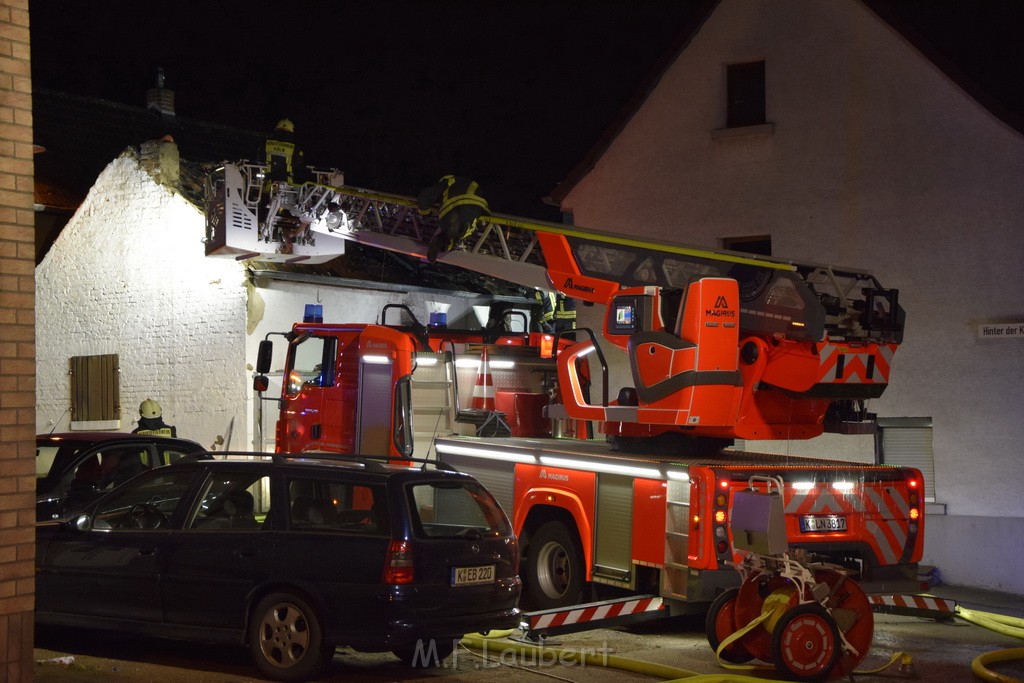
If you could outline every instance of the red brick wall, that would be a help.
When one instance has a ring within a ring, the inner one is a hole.
[[[34,535],[34,441],[35,417],[34,237],[31,84],[28,0],[0,0],[0,683],[33,681]]]

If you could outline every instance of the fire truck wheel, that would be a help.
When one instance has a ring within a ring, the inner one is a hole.
[[[717,652],[721,642],[736,631],[735,614],[736,600],[739,593],[739,588],[731,588],[718,595],[710,606],[706,619],[706,636],[713,651]],[[750,661],[753,657],[742,644],[742,640],[731,644],[719,654],[720,659],[728,663],[741,664]]]
[[[562,521],[552,521],[544,524],[533,534],[529,546],[524,577],[528,596],[533,609],[549,609],[579,603],[585,571],[580,545],[575,535]]]
[[[830,614],[819,603],[805,603],[786,611],[778,621],[772,633],[771,651],[773,660],[777,668],[796,681],[818,680],[827,677],[840,657],[842,646],[838,626]]]

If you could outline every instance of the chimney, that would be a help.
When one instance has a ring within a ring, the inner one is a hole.
[[[174,99],[174,92],[164,87],[165,81],[164,71],[161,66],[157,71],[156,87],[152,88],[147,91],[146,102],[147,109],[155,113],[165,122],[173,122],[175,118]]]
[[[144,142],[140,147],[140,162],[144,169],[159,183],[173,190],[177,190],[180,177],[180,160],[178,148],[171,133],[173,129],[178,128],[174,108],[174,92],[164,87],[165,77],[162,67],[157,69],[156,87],[147,90],[147,109],[159,117],[154,129],[153,139]]]
[[[172,136],[166,134],[163,138],[144,142],[140,147],[140,162],[143,168],[160,184],[172,190],[178,190],[180,175],[180,160],[178,148]]]

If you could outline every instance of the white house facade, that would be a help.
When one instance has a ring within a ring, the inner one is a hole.
[[[1024,394],[1024,290],[1017,281],[1024,254],[1024,136],[983,106],[860,0],[722,0],[607,146],[559,199],[578,225],[702,246],[721,247],[734,238],[769,238],[774,256],[868,269],[887,287],[897,287],[907,315],[906,338],[895,358],[890,386],[869,408],[883,418],[929,426],[934,472],[926,530],[925,562],[937,566],[947,582],[1024,593],[1024,498],[1020,495]],[[729,125],[731,65],[763,64],[763,120],[746,125]],[[836,436],[818,443],[771,445],[795,453],[839,448]],[[851,450],[873,458],[874,440],[861,438]]]

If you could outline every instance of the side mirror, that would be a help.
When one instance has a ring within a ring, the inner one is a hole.
[[[273,343],[269,340],[265,339],[260,341],[259,346],[256,367],[256,372],[261,375],[268,373],[270,370],[273,352]]]
[[[261,393],[267,391],[269,387],[269,378],[265,375],[258,375],[253,378],[253,387],[254,391]]]
[[[75,530],[80,532],[87,531],[91,528],[91,519],[89,515],[85,514],[81,514],[72,519],[72,528]]]

